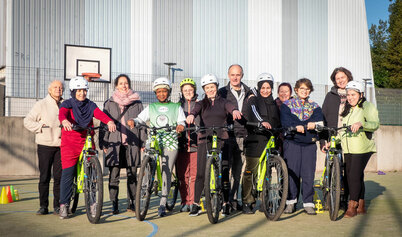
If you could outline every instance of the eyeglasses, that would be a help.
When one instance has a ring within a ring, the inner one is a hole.
[[[301,88],[298,88],[298,90],[305,91],[311,91],[311,89],[303,87],[299,87]]]

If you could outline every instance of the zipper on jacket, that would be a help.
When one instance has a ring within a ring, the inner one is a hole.
[[[188,152],[190,152],[190,130],[187,131],[188,141],[188,145],[187,143],[188,147]],[[186,100],[188,101],[188,112],[191,112],[191,102],[190,100]],[[190,128],[190,124],[188,124],[188,128]]]

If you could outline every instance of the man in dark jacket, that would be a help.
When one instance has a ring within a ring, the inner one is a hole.
[[[231,183],[231,187],[229,199],[234,209],[241,210],[241,205],[237,203],[238,190],[245,157],[243,151],[243,144],[244,140],[247,135],[247,130],[244,128],[245,121],[244,117],[242,120],[233,122],[235,127],[234,132],[229,133],[230,151]],[[246,106],[247,100],[252,94],[250,88],[240,81],[243,77],[243,68],[237,64],[232,64],[228,70],[228,76],[230,81],[227,86],[219,89],[219,95],[236,105],[237,109],[243,114],[247,111]],[[227,118],[227,123],[232,125],[233,119],[230,114]]]

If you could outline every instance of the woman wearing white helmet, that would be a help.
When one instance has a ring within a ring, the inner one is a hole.
[[[201,119],[201,126],[211,127],[212,126],[224,126],[226,123],[228,114],[232,114],[233,119],[241,119],[241,114],[231,102],[217,95],[217,92],[219,83],[215,75],[211,74],[207,74],[201,78],[201,85],[205,93],[204,99],[196,103],[194,108],[188,116],[186,120],[187,124],[193,124],[195,116],[200,115]],[[210,141],[206,138],[211,134],[207,132],[198,134],[197,169],[197,172],[195,184],[194,205],[193,203],[189,216],[197,216],[201,210],[199,203],[204,186],[207,146],[211,147]],[[217,132],[220,139],[218,146],[222,149],[222,178],[224,194],[223,214],[228,216],[229,212],[229,191],[230,187],[229,178],[228,147],[228,135],[226,131],[221,130]]]
[[[264,149],[269,139],[270,134],[262,131],[260,132],[255,131],[255,127],[251,126],[247,126],[247,130],[248,134],[244,142],[244,151],[246,158],[246,164],[242,182],[242,192],[243,214],[254,214],[253,209],[256,202],[255,197],[252,193],[253,179],[255,179],[258,171],[258,167],[259,157]],[[268,73],[262,73],[257,77],[258,83],[258,89],[257,96],[250,97],[247,102],[247,111],[245,115],[248,122],[262,123],[260,124],[268,129],[280,127],[279,109],[277,107],[272,95],[273,85],[273,76]]]
[[[353,217],[359,214],[363,214],[366,212],[364,207],[365,203],[364,198],[365,191],[364,180],[364,170],[372,154],[377,151],[374,143],[373,132],[379,128],[379,123],[378,112],[374,105],[366,100],[363,94],[363,83],[355,81],[351,81],[347,83],[346,90],[346,94],[347,100],[341,115],[343,123],[351,127],[350,131],[341,130],[340,135],[342,148],[344,153],[346,173],[345,177],[347,181],[349,190],[349,202],[345,217]]]
[[[60,191],[60,218],[63,219],[67,218],[68,213],[67,212],[72,191],[73,178],[79,156],[84,145],[86,137],[86,131],[75,131],[71,129],[74,124],[84,128],[89,127],[93,127],[93,116],[108,125],[109,132],[113,132],[116,130],[116,126],[113,121],[104,113],[99,109],[95,103],[86,98],[88,89],[88,82],[82,77],[76,77],[71,79],[69,85],[71,93],[71,98],[63,102],[60,107],[59,114],[59,119],[64,129],[62,129],[61,142],[61,151],[62,173]]]
[[[178,134],[184,130],[185,120],[186,117],[180,104],[171,102],[169,98],[171,91],[171,82],[165,77],[160,77],[153,82],[153,90],[155,93],[158,102],[152,103],[139,114],[137,118],[133,118],[127,121],[127,125],[132,128],[137,124],[143,124],[149,122],[152,127],[162,127],[167,125],[172,126],[176,126],[176,131],[160,131],[159,136],[159,141],[163,148],[162,173],[163,180],[167,180],[162,185],[162,196],[160,200],[160,205],[158,209],[158,216],[162,217],[166,216],[166,209],[168,190],[170,190],[171,182],[171,173],[177,157],[178,149]]]

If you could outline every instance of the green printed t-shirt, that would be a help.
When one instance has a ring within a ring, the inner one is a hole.
[[[152,127],[162,127],[166,125],[172,126],[177,125],[177,121],[180,104],[171,102],[165,103],[156,102],[149,105],[149,115],[150,123]],[[178,136],[175,130],[169,132],[161,130],[159,130],[158,133],[159,144],[165,149],[170,150],[178,150]]]

